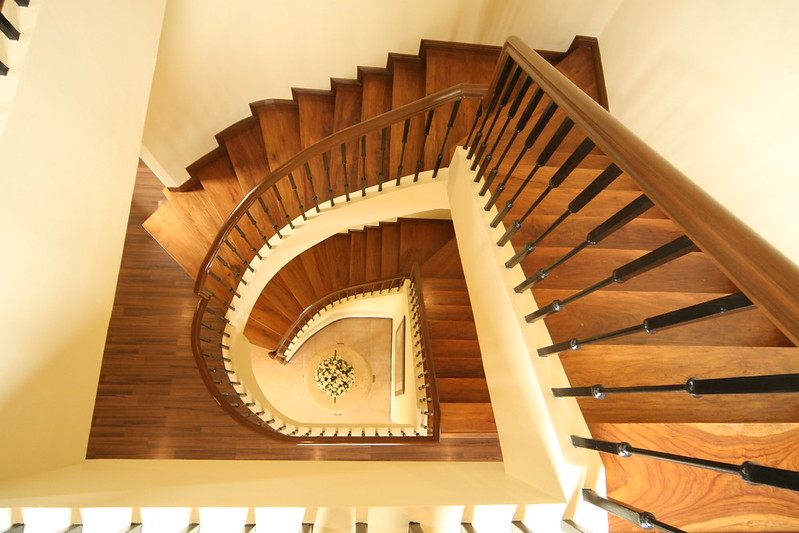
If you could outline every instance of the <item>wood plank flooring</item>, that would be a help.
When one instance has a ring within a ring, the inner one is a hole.
[[[500,461],[501,455],[496,437],[447,438],[437,444],[394,446],[297,446],[267,439],[241,426],[217,407],[201,383],[190,349],[190,324],[196,302],[190,278],[140,225],[162,201],[161,185],[144,165],[140,163],[114,307],[107,339],[86,458],[150,459],[303,460],[486,461]]]

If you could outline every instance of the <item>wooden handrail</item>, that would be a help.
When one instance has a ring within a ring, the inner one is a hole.
[[[289,340],[297,334],[301,328],[300,324],[308,323],[304,320],[312,313],[315,313],[329,304],[342,299],[343,295],[360,294],[368,292],[362,289],[373,288],[385,284],[389,284],[389,289],[393,287],[393,282],[400,282],[399,287],[410,275],[401,275],[381,279],[356,285],[333,291],[307,306],[295,320],[280,340],[276,348],[270,355],[278,355],[281,351],[281,347],[285,353],[285,348]]]
[[[795,344],[799,344],[799,267],[791,261],[662,157],[518,38],[513,36],[505,43],[498,65],[509,55],[545,92],[596,144],[603,152],[636,181],[645,194],[681,228],[717,265]]]
[[[200,295],[207,279],[207,273],[214,259],[218,255],[224,241],[244,214],[258,199],[263,194],[291,171],[302,166],[306,162],[332,149],[337,149],[342,143],[358,139],[363,135],[377,131],[400,121],[460,99],[473,98],[482,98],[485,94],[486,86],[477,84],[459,84],[382,114],[339,131],[323,139],[293,156],[268,175],[243,198],[239,204],[228,217],[218,232],[201,265],[195,282],[194,293]]]

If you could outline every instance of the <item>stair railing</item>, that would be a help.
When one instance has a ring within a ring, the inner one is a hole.
[[[207,389],[218,405],[241,424],[270,437],[302,444],[321,443],[389,443],[434,442],[440,439],[440,413],[428,332],[426,322],[418,265],[414,264],[410,275],[387,279],[348,288],[334,294],[332,300],[324,299],[321,304],[367,292],[387,294],[407,289],[411,346],[405,350],[413,354],[413,375],[408,381],[408,386],[413,387],[416,412],[414,424],[385,424],[321,425],[289,420],[270,405],[261,405],[239,379],[234,360],[229,355],[231,334],[227,330],[229,323],[223,306],[211,299],[200,298],[192,326],[192,338],[197,340],[198,349],[194,350],[195,360]],[[398,361],[405,361],[404,356],[398,356]]]
[[[391,441],[407,442],[409,438],[437,441],[439,418],[432,372],[423,371],[420,387],[430,391],[421,410],[426,420],[424,433],[394,435],[390,427],[381,433],[377,428],[359,433],[311,435],[269,416],[267,408],[248,400],[230,367],[227,313],[236,309],[241,290],[246,289],[248,273],[255,272],[256,259],[261,261],[271,248],[311,214],[374,192],[402,185],[402,168],[414,168],[414,173],[404,178],[416,182],[423,171],[431,171],[434,179],[458,141],[468,130],[462,100],[471,100],[475,109],[486,90],[484,85],[460,84],[342,130],[301,151],[274,170],[246,195],[221,227],[198,272],[194,289],[200,300],[193,320],[192,349],[207,388],[219,405],[239,422],[262,433],[299,442],[315,442],[315,438],[337,436],[340,443],[352,438],[359,443]],[[398,130],[402,132],[398,144],[401,156],[395,169],[390,168],[391,135]],[[429,351],[429,341],[425,341],[424,349]]]
[[[8,40],[17,41],[20,37],[20,31],[2,12],[4,6],[5,0],[0,0],[0,32],[2,32]],[[9,70],[9,67],[0,60],[0,76],[6,76]],[[29,0],[16,0],[16,4],[21,7],[27,7],[29,4]]]
[[[625,226],[655,205],[685,233],[628,263],[616,267],[592,285],[564,299],[550,302],[523,317],[530,323],[563,311],[569,304],[613,284],[622,283],[694,251],[705,251],[741,292],[652,316],[636,324],[600,334],[593,332],[537,349],[541,357],[628,335],[650,334],[756,306],[796,345],[799,341],[799,268],[752,231],[622,125],[579,88],[516,37],[510,37],[502,50],[493,79],[464,147],[471,161],[478,197],[485,198],[485,211],[495,213],[488,225],[505,229],[496,246],[511,244],[515,253],[505,267],[527,266],[526,279],[514,288],[518,294],[530,289],[583,250],[613,236],[618,238]],[[584,240],[549,266],[533,271],[527,259],[541,243],[612,184],[623,173],[633,179],[644,193],[588,232]],[[692,379],[683,384],[605,388],[601,385],[552,389],[556,397],[591,396],[600,400],[607,394],[685,391],[694,396],[708,394],[798,393],[799,374],[787,374],[716,379]],[[799,491],[799,473],[747,463],[739,466],[631,448],[627,443],[616,444],[573,437],[574,445],[623,455],[632,453],[734,473],[751,482]],[[542,228],[527,221],[545,199],[569,177],[597,147],[612,161],[590,184],[562,208],[562,214]],[[650,513],[640,513],[586,491],[585,500],[645,527],[677,532],[681,530],[656,521]],[[543,167],[555,167],[537,195],[529,187]]]
[[[288,362],[286,353],[296,338],[306,327],[312,321],[328,308],[332,309],[336,304],[354,299],[390,293],[398,291],[409,276],[405,275],[386,278],[348,287],[334,291],[307,306],[286,331],[274,350],[270,351],[270,356],[284,364]]]

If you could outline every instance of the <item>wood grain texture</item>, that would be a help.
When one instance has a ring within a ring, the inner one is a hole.
[[[747,484],[737,476],[637,457],[623,458],[603,454],[602,458],[607,470],[609,496],[653,513],[661,521],[691,532],[729,532],[799,531],[799,494],[785,490]],[[593,424],[590,428],[594,438],[615,441],[626,441],[637,447],[738,464],[749,459],[767,466],[799,470],[799,425],[793,424]],[[615,533],[641,531],[636,527],[611,516],[611,531]]]
[[[434,254],[454,237],[454,232],[451,221],[420,220],[414,219],[402,219],[400,225],[400,271],[409,272],[414,262],[422,263]]]
[[[400,273],[399,256],[399,247],[400,231],[398,223],[391,223],[381,222],[380,226],[382,230],[381,241],[381,277],[389,277]]]
[[[239,425],[215,405],[200,380],[191,354],[189,334],[196,298],[192,293],[192,281],[140,225],[156,208],[161,198],[161,184],[142,164],[136,186],[113,311],[108,334],[86,458],[151,459],[344,460],[497,461],[501,455],[496,437],[449,438],[436,445],[301,447],[267,439]]]

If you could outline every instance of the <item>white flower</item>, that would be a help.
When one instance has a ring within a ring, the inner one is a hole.
[[[355,380],[355,374],[353,366],[345,360],[341,358],[334,352],[333,357],[328,358],[320,362],[315,371],[315,380],[318,387],[327,395],[335,398],[344,394],[350,389]]]

